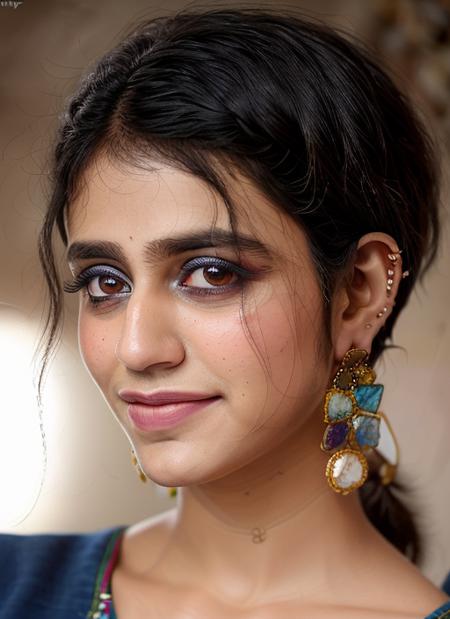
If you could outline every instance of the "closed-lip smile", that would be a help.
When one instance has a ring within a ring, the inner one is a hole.
[[[136,429],[143,432],[149,432],[157,430],[168,430],[193,414],[207,408],[221,398],[221,396],[198,392],[170,391],[156,391],[148,393],[126,390],[121,390],[118,395],[128,403],[128,417]]]
[[[146,393],[137,391],[123,389],[118,392],[119,396],[125,401],[129,403],[133,403],[137,402],[154,406],[163,405],[174,403],[195,401],[215,398],[221,396],[198,392],[176,391],[155,391]]]

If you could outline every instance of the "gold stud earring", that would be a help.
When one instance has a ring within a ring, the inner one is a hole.
[[[386,307],[388,306],[384,306],[382,311],[381,311],[377,314],[377,318],[381,318],[386,313],[388,308]]]

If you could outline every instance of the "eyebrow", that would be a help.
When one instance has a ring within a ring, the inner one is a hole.
[[[197,231],[187,234],[155,240],[145,243],[144,250],[146,261],[150,263],[154,263],[181,253],[203,248],[218,247],[236,247],[236,240],[239,249],[270,259],[273,257],[273,252],[263,243],[255,238],[240,233],[235,236],[231,231],[217,228],[211,231],[210,229]],[[76,241],[68,247],[66,256],[69,264],[85,259],[111,259],[127,265],[127,259],[119,243],[108,241],[94,240],[92,241]]]

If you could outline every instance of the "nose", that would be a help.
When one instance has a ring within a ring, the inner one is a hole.
[[[123,321],[119,339],[116,345],[116,358],[130,370],[141,371],[149,368],[164,367],[173,367],[179,365],[185,357],[185,349],[175,327],[174,313],[162,299],[143,294],[139,297],[135,291],[128,301],[126,309],[123,315]]]

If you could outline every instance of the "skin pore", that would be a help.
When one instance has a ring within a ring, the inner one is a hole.
[[[70,247],[75,243],[111,242],[120,245],[122,256],[113,258],[91,252],[90,258],[73,258],[69,264],[73,274],[103,265],[79,294],[79,345],[84,364],[135,450],[142,468],[150,479],[164,486],[178,486],[177,508],[128,528],[112,583],[114,602],[119,619],[162,617],[184,619],[234,617],[302,617],[372,617],[423,617],[447,598],[371,526],[360,505],[357,492],[344,497],[330,490],[324,473],[328,457],[319,447],[325,427],[322,410],[324,395],[345,352],[352,347],[370,348],[372,339],[385,319],[374,318],[386,303],[387,253],[399,250],[394,239],[383,233],[370,233],[360,240],[351,284],[337,293],[333,303],[331,347],[324,337],[322,297],[304,233],[248,181],[230,181],[229,189],[238,207],[238,232],[262,242],[270,254],[257,249],[241,250],[240,265],[253,276],[246,279],[223,267],[223,263],[240,264],[235,249],[229,246],[203,247],[168,256],[144,250],[150,242],[211,229],[230,230],[227,209],[197,177],[163,165],[151,171],[119,167],[101,155],[86,172],[81,192],[70,206],[65,223]],[[201,391],[221,398],[168,430],[140,432],[127,416],[127,403],[117,394],[122,388],[146,392],[157,390]],[[211,259],[180,279],[182,267],[199,256]],[[252,543],[251,529],[257,526],[268,529],[264,543]],[[401,262],[397,268],[390,303],[394,301],[401,278]],[[87,294],[110,297],[94,307]],[[207,268],[220,257],[219,272]]]

